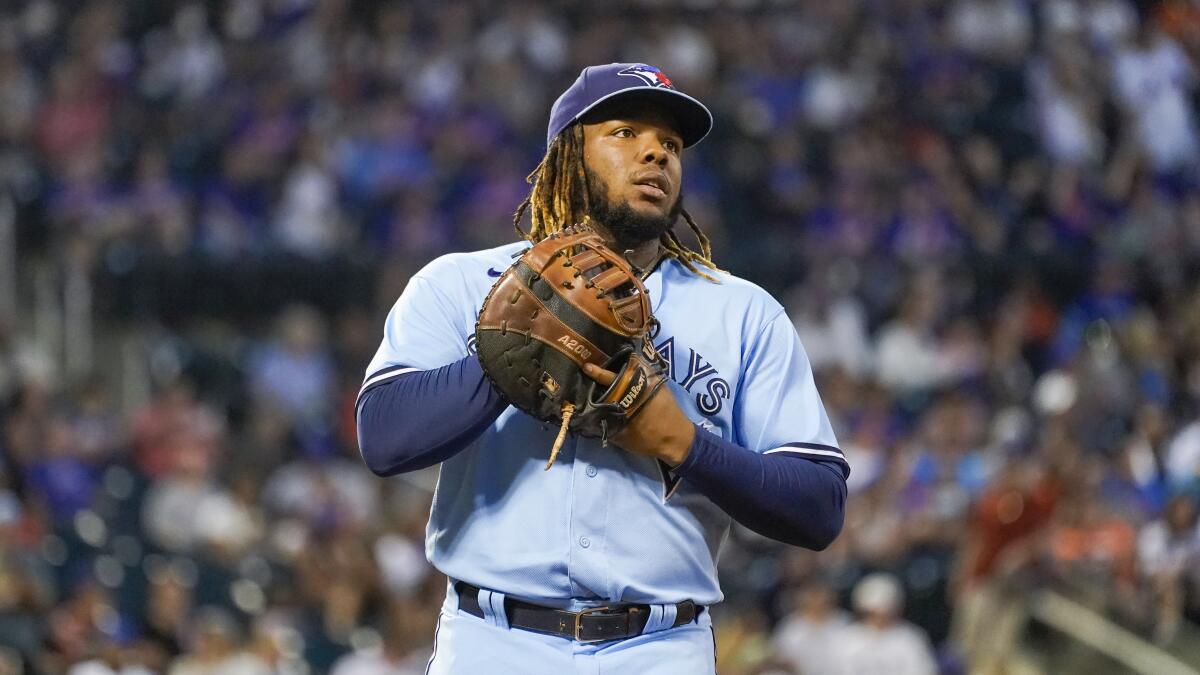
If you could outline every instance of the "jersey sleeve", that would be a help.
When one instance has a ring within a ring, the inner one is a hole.
[[[849,467],[840,448],[815,384],[810,362],[793,325],[784,312],[780,312],[767,323],[751,343],[745,359],[734,412],[734,424],[739,444],[760,454],[793,453],[810,459],[837,463],[845,475],[849,476]]]
[[[359,398],[368,390],[406,373],[437,368],[468,356],[468,341],[469,327],[464,325],[462,303],[456,303],[450,294],[425,275],[418,274],[412,278],[387,316],[382,341],[366,372]]]

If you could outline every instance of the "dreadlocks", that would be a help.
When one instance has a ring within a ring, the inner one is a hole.
[[[565,225],[589,222],[592,209],[583,160],[583,126],[576,124],[567,128],[552,141],[543,159],[525,180],[532,185],[528,195],[517,208],[513,217],[513,225],[522,238],[535,243],[558,231]],[[711,281],[717,281],[714,277],[697,268],[696,263],[713,270],[718,270],[712,260],[711,241],[684,208],[679,211],[700,243],[700,253],[689,249],[670,228],[659,238],[666,255],[677,260],[690,271]],[[521,220],[527,210],[530,214],[531,228],[527,234],[521,227]]]

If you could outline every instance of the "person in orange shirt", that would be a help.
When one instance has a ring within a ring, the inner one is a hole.
[[[1049,538],[1047,554],[1052,574],[1064,581],[1071,582],[1097,580],[1107,587],[1114,581],[1122,597],[1133,594],[1136,577],[1136,532],[1130,523],[1112,514],[1095,489],[1089,486],[1073,492],[1065,499]]]

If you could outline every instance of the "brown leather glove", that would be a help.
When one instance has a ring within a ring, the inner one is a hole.
[[[644,285],[623,257],[606,247],[601,236],[589,228],[575,225],[530,247],[497,281],[484,302],[476,327],[477,356],[493,384],[513,405],[540,420],[562,425],[547,467],[552,463],[568,429],[574,433],[607,441],[635,417],[665,381],[666,370],[650,339],[657,326]],[[615,381],[604,387],[585,375],[582,368],[589,363],[616,373]]]

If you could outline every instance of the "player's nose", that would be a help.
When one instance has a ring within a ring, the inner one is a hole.
[[[645,142],[642,150],[644,162],[657,164],[664,167],[668,159],[668,153],[661,143],[657,138],[649,139]]]

